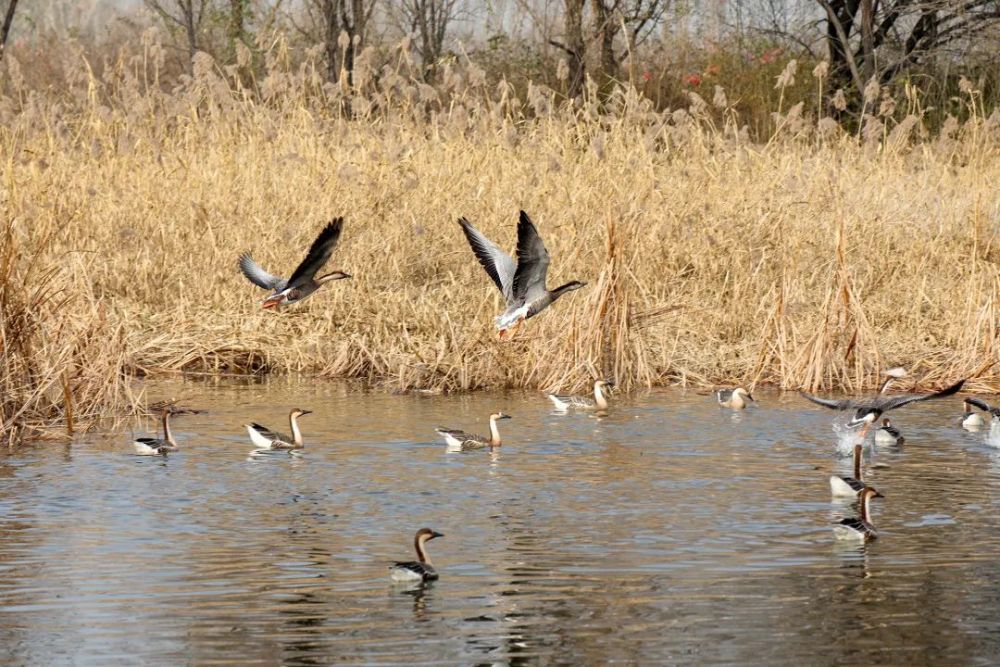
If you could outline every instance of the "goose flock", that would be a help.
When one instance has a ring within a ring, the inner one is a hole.
[[[583,288],[587,283],[574,280],[550,290],[546,285],[550,257],[530,216],[521,210],[518,221],[515,260],[473,226],[465,217],[457,221],[474,255],[505,300],[505,310],[494,319],[500,340],[512,339],[528,320],[540,313],[565,294]],[[964,379],[934,393],[890,396],[885,394],[892,382],[905,374],[904,369],[894,368],[883,373],[886,377],[876,396],[865,399],[830,399],[799,392],[804,399],[833,410],[852,412],[846,427],[856,431],[857,444],[853,446],[853,477],[830,476],[829,481],[833,497],[857,502],[857,516],[842,519],[832,527],[838,538],[866,541],[876,539],[877,532],[870,515],[870,500],[885,496],[863,480],[863,444],[873,430],[872,443],[877,446],[901,446],[906,439],[884,414],[912,403],[948,397],[962,390]],[[309,297],[327,283],[352,277],[341,269],[318,275],[330,259],[342,233],[344,220],[337,217],[322,228],[303,259],[287,280],[270,274],[246,252],[239,256],[238,265],[245,278],[256,286],[272,292],[260,306],[277,311]],[[296,408],[289,412],[289,434],[284,434],[252,421],[244,426],[254,447],[249,457],[300,456],[305,444],[298,420],[312,411]],[[503,444],[498,422],[512,417],[498,410],[489,416],[489,435],[482,435],[442,426],[434,430],[445,440],[449,452],[488,450],[494,455]],[[427,553],[427,542],[444,535],[430,528],[420,528],[413,537],[417,561],[396,562],[389,568],[392,581],[427,582],[439,577]],[[585,410],[605,414],[609,409],[614,380],[603,378],[594,380],[592,396],[547,395],[556,411]],[[179,449],[170,429],[170,418],[179,412],[170,406],[161,411],[163,438],[138,438],[132,443],[137,456],[165,456]],[[1000,432],[1000,409],[972,397],[964,399],[964,410],[958,421],[964,428],[974,429],[990,424]],[[736,411],[746,409],[756,402],[748,389],[737,387],[714,391],[718,405]]]

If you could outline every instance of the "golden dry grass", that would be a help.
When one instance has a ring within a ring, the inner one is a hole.
[[[602,112],[593,99],[570,110],[535,90],[529,119],[518,100],[476,87],[474,71],[436,94],[404,80],[353,103],[354,119],[339,113],[340,93],[323,86],[307,68],[261,84],[265,102],[231,88],[204,62],[198,75],[182,90],[166,94],[126,71],[116,84],[83,79],[73,95],[24,95],[7,100],[0,150],[6,157],[2,208],[18,246],[36,255],[36,273],[55,270],[69,299],[59,312],[77,322],[102,321],[98,333],[131,373],[302,372],[370,380],[384,387],[465,390],[486,387],[582,388],[595,376],[614,376],[620,385],[770,383],[787,388],[859,390],[874,385],[885,365],[906,365],[923,385],[976,374],[973,390],[1000,390],[996,301],[1000,277],[998,123],[980,118],[930,139],[898,131],[868,127],[867,139],[821,131],[791,114],[768,144],[750,144],[735,129],[686,112],[657,113],[633,94],[621,94]],[[518,208],[532,214],[551,254],[550,284],[576,279],[590,282],[532,321],[514,343],[498,343],[492,324],[501,301],[467,246],[455,219],[464,215],[503,247],[513,248]],[[278,314],[259,309],[264,293],[246,282],[235,267],[238,252],[249,249],[266,268],[287,275],[326,219],[346,216],[345,232],[331,264],[355,275]]]

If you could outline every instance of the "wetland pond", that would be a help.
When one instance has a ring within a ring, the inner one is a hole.
[[[865,462],[866,479],[887,496],[872,503],[879,539],[866,545],[836,541],[830,524],[856,510],[830,498],[828,476],[851,473],[851,460],[838,455],[832,423],[840,416],[789,394],[759,392],[757,405],[739,414],[718,407],[712,396],[672,389],[617,397],[609,415],[557,414],[541,393],[404,396],[364,393],[340,384],[275,381],[262,384],[149,384],[150,399],[178,396],[182,405],[206,410],[172,420],[181,450],[167,458],[134,456],[131,439],[157,430],[156,418],[135,423],[132,431],[88,434],[67,445],[40,442],[0,458],[0,663],[25,665],[238,664],[600,664],[608,662],[678,664],[992,664],[1000,655],[1000,452],[958,426],[960,398],[911,405],[892,414],[907,440],[900,448],[877,448]],[[315,411],[301,419],[306,445],[304,456],[247,460],[251,445],[242,424],[251,420],[285,431],[292,406]],[[442,579],[418,589],[391,583],[386,568],[393,560],[413,560],[412,534],[425,525],[445,534],[427,547]],[[435,425],[485,432],[488,413],[499,409],[514,417],[500,423],[505,443],[496,458],[485,452],[447,453]]]

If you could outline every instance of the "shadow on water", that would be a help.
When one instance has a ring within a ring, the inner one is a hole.
[[[419,397],[358,394],[337,384],[162,385],[155,390],[207,410],[175,422],[181,451],[166,458],[132,456],[129,433],[93,435],[65,447],[35,445],[0,460],[0,659],[21,664],[241,663],[307,665],[354,663],[536,664],[540,662],[723,663],[907,662],[987,664],[1000,652],[1000,518],[1000,452],[985,433],[958,429],[948,402],[901,409],[895,422],[907,436],[904,447],[865,447],[865,478],[887,496],[871,506],[880,539],[867,544],[835,540],[831,524],[858,508],[829,499],[828,475],[851,473],[850,459],[840,455],[833,415],[791,396],[759,394],[757,405],[739,414],[717,408],[713,398],[675,391],[621,398],[604,415],[554,413],[543,396],[525,394]],[[247,460],[251,446],[241,425],[250,419],[280,428],[293,404],[315,410],[304,423],[304,455]],[[498,407],[512,414],[498,452],[446,453],[434,426],[473,427]],[[387,567],[394,560],[412,558],[412,533],[426,525],[447,535],[429,545],[441,580],[409,589],[390,583]],[[133,430],[156,430],[154,419]]]

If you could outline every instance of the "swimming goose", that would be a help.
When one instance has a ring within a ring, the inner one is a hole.
[[[859,493],[866,487],[862,480],[861,466],[862,452],[862,445],[857,443],[854,447],[853,462],[853,477],[832,476],[829,478],[832,495],[836,497],[846,497],[857,498]]]
[[[427,541],[443,536],[443,534],[428,528],[421,528],[415,535],[414,543],[418,561],[396,562],[389,568],[391,578],[395,581],[429,581],[438,579],[438,575],[426,553],[425,546]]]
[[[842,410],[855,410],[855,414],[848,424],[849,427],[863,426],[860,436],[864,437],[875,421],[885,412],[896,409],[914,402],[922,401],[950,396],[958,392],[963,387],[964,379],[940,391],[928,394],[892,396],[878,395],[872,398],[857,400],[848,399],[838,400],[822,398],[800,391],[801,396],[817,404],[831,409]]]
[[[312,411],[297,408],[292,410],[289,415],[290,430],[293,436],[290,437],[282,433],[270,430],[254,422],[244,425],[247,430],[254,445],[260,450],[295,450],[302,449],[304,445],[300,429],[297,423],[297,418],[311,413]]]
[[[178,447],[170,429],[169,421],[170,415],[175,414],[175,408],[168,406],[162,410],[162,422],[164,434],[164,438],[138,438],[133,441],[134,448],[137,455],[150,456],[157,455],[164,456],[171,451],[176,451]]]
[[[748,406],[748,401],[755,401],[750,393],[741,387],[733,389],[722,389],[714,391],[718,403],[722,406],[731,408],[735,410],[742,410]]]
[[[906,441],[897,427],[893,427],[889,418],[883,418],[881,427],[876,430],[874,438],[876,444],[887,445],[901,445]]]
[[[582,288],[586,283],[573,280],[553,290],[548,290],[545,285],[549,261],[549,255],[533,223],[522,209],[518,222],[517,263],[508,255],[480,232],[464,217],[459,222],[475,255],[489,276],[501,291],[506,303],[506,309],[495,321],[501,341],[509,334],[513,336],[526,319],[533,317],[546,308],[565,293]]]
[[[860,492],[860,507],[861,513],[859,517],[851,517],[842,519],[839,523],[834,525],[833,529],[837,537],[843,539],[853,539],[869,541],[877,538],[877,532],[870,519],[870,499],[875,498],[884,498],[882,494],[872,487],[867,486]]]
[[[313,242],[305,258],[287,280],[271,275],[252,259],[249,252],[244,252],[239,259],[239,266],[246,278],[259,287],[275,292],[261,303],[263,308],[275,308],[302,300],[330,281],[351,278],[350,274],[339,270],[328,273],[316,278],[315,274],[327,263],[339,239],[343,224],[343,218],[339,216],[326,225]]]
[[[502,443],[496,421],[504,419],[511,419],[510,415],[499,412],[490,415],[489,419],[491,436],[487,438],[483,436],[469,433],[459,430],[447,429],[440,426],[434,430],[445,438],[449,451],[466,451],[476,449],[500,447]]]
[[[586,396],[580,396],[548,394],[548,398],[552,401],[556,409],[564,412],[572,408],[590,410],[594,409],[603,410],[608,410],[609,404],[603,390],[614,388],[614,382],[607,380],[596,380],[593,385],[593,398]]]

